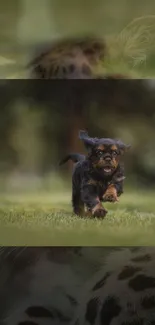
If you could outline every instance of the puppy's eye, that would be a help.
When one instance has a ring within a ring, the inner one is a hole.
[[[113,151],[113,155],[116,156],[118,154],[117,151]]]
[[[100,151],[100,149],[97,153],[98,156],[102,156],[103,155],[103,151]]]

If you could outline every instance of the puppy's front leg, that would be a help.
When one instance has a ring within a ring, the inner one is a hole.
[[[81,198],[83,202],[94,217],[105,217],[107,211],[102,205],[100,201],[97,193],[97,189],[95,185],[92,185],[87,183],[83,183],[81,189]]]
[[[109,185],[104,195],[103,196],[103,200],[106,201],[112,202],[116,202],[118,201],[117,190],[115,186],[116,185],[110,184],[112,185]]]
[[[119,201],[118,197],[123,193],[123,181],[125,177],[124,176],[120,176],[122,177],[116,178],[116,180],[114,182],[109,185],[104,195],[103,196],[103,201],[108,202],[108,201],[111,202],[117,202]]]

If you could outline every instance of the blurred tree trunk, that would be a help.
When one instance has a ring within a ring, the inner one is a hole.
[[[83,152],[84,149],[82,144],[78,137],[79,129],[85,129],[86,127],[86,121],[84,113],[85,111],[85,101],[84,97],[81,96],[81,87],[80,85],[79,92],[74,85],[72,90],[71,88],[71,93],[69,99],[69,117],[67,125],[68,125],[68,131],[67,129],[68,137],[68,152]],[[69,169],[72,168],[72,163],[69,163]]]
[[[43,120],[44,120],[44,112],[39,112],[35,110],[33,105],[29,106],[28,102],[20,100],[22,101],[18,100],[17,101],[12,109],[14,116],[15,122],[15,126],[11,134],[10,142],[11,142],[13,148],[18,155],[18,171],[22,173],[33,175],[39,175],[42,167],[42,163],[44,150],[44,144],[41,133]]]

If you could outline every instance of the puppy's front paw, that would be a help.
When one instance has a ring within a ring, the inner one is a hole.
[[[118,196],[115,196],[111,194],[107,194],[103,196],[103,201],[110,202],[118,202],[119,201],[117,197]]]
[[[103,201],[112,202],[118,202],[119,200],[117,196],[117,192],[114,186],[110,186],[107,190],[103,196]]]
[[[100,202],[98,205],[97,203],[97,205],[92,211],[92,215],[95,217],[100,218],[104,218],[106,216],[107,212],[107,211],[101,204]]]
[[[103,208],[101,209],[97,209],[93,214],[94,217],[100,218],[104,218],[106,216],[107,212],[107,210]]]

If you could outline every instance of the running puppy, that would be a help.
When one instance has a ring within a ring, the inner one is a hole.
[[[70,154],[58,164],[61,165],[71,159],[75,164],[73,171],[72,180],[72,198],[73,210],[75,214],[80,215],[85,215],[85,206],[89,215],[96,217],[105,217],[107,210],[103,207],[101,202],[114,202],[118,201],[118,197],[123,193],[123,182],[125,178],[124,173],[124,169],[120,162],[121,156],[132,146],[124,144],[121,140],[105,138],[93,138],[89,137],[87,131],[79,131],[79,138],[83,141],[86,148],[88,152],[87,156],[82,155],[78,154]]]

